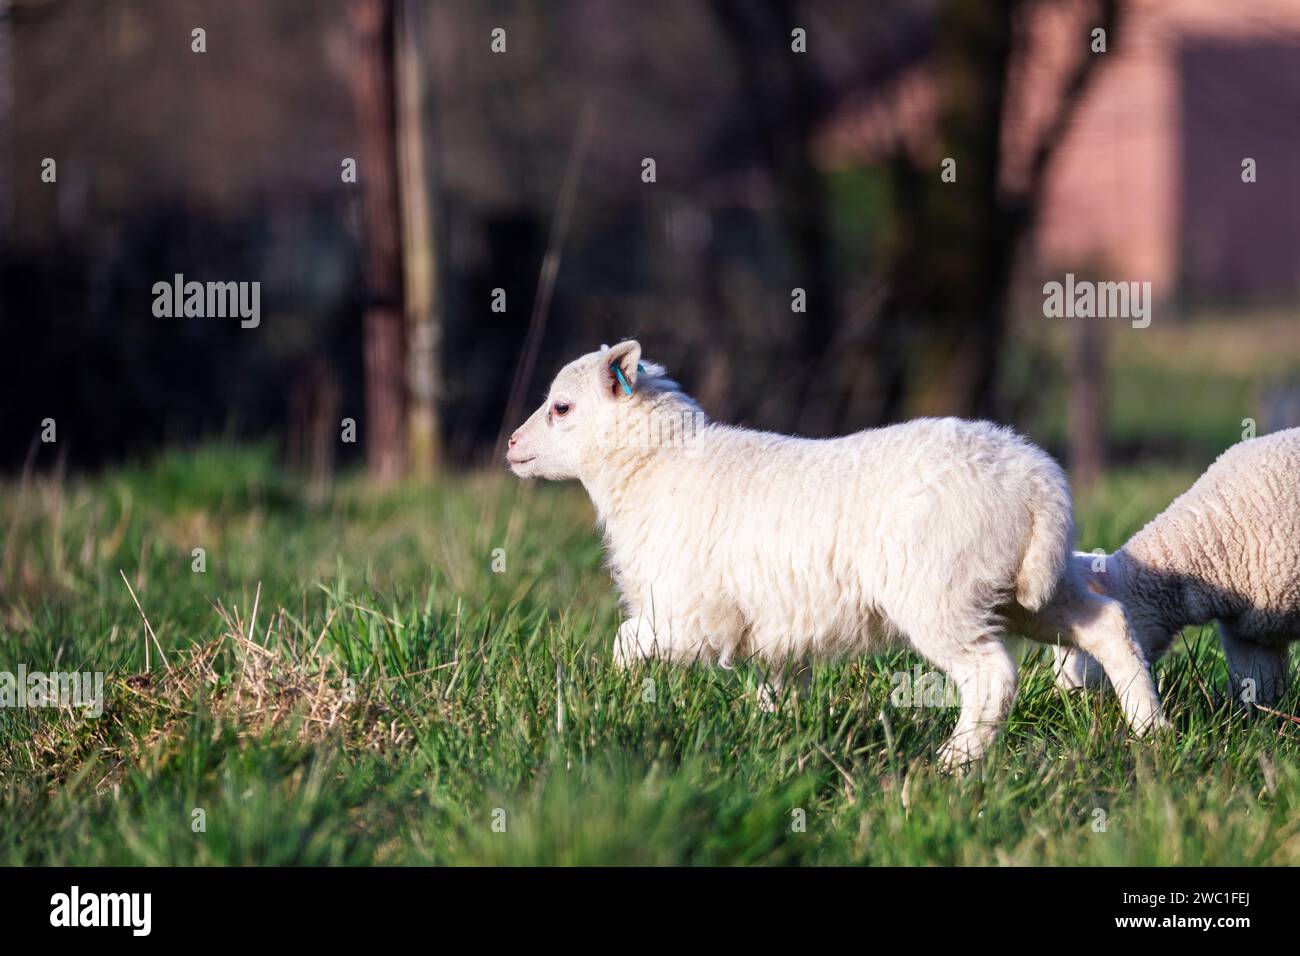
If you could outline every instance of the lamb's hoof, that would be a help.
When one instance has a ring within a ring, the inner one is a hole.
[[[765,713],[774,713],[778,710],[780,701],[777,690],[765,681],[757,690],[756,695],[756,700],[758,708]]]
[[[940,749],[938,753],[938,765],[942,773],[957,777],[962,777],[969,773],[982,757],[982,753],[976,752],[964,744],[950,739]]]
[[[1136,732],[1139,737],[1149,738],[1173,733],[1174,728],[1162,712],[1158,712],[1137,728]]]
[[[1103,672],[1094,672],[1089,670],[1081,674],[1077,672],[1062,670],[1056,674],[1055,684],[1058,689],[1067,693],[1088,690],[1100,690],[1106,686],[1106,680]]]

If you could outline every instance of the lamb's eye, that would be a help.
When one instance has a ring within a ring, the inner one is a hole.
[[[561,417],[567,414],[570,410],[571,406],[567,403],[558,401],[553,404],[552,409],[555,415]]]

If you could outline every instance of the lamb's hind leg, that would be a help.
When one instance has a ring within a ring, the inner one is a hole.
[[[1231,693],[1233,700],[1248,706],[1255,703],[1271,707],[1283,695],[1288,683],[1288,645],[1285,641],[1273,642],[1259,642],[1236,634],[1230,624],[1220,622],[1219,628],[1221,643],[1227,660]]]
[[[982,758],[1005,723],[1015,697],[1018,678],[1016,664],[1007,649],[996,637],[986,636],[971,643],[957,646],[943,660],[937,655],[931,656],[956,684],[961,702],[957,724],[951,736],[939,750],[940,765],[946,770],[953,771]]]
[[[989,637],[963,648],[961,653],[949,664],[950,677],[956,682],[961,698],[961,708],[956,726],[951,737],[941,748],[940,759],[945,770],[956,770],[969,763],[981,759],[1000,731],[1012,707],[1017,687],[1017,668],[1009,652],[999,640]]]
[[[937,602],[912,601],[890,621],[922,655],[944,672],[955,685],[960,697],[960,709],[957,723],[951,736],[940,749],[939,757],[943,769],[953,771],[982,758],[1005,722],[1015,697],[1018,677],[1016,665],[992,624],[992,612],[976,604],[964,605],[950,600]]]

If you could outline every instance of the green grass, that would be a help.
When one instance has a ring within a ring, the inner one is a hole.
[[[470,476],[379,492],[347,479],[321,504],[307,502],[266,451],[212,447],[87,479],[15,481],[0,488],[0,669],[98,669],[108,672],[106,715],[93,721],[46,709],[0,709],[0,864],[1300,864],[1300,725],[1267,714],[1241,715],[1223,703],[1224,664],[1211,632],[1189,631],[1157,674],[1177,735],[1154,743],[1129,738],[1112,695],[1057,693],[1042,651],[1026,647],[1021,690],[1007,733],[981,770],[957,780],[938,773],[933,755],[956,719],[953,708],[894,706],[892,675],[921,665],[907,652],[817,668],[810,692],[769,715],[753,706],[754,672],[650,666],[637,674],[614,671],[610,650],[618,612],[581,488],[521,485],[505,476]],[[1162,472],[1114,476],[1081,506],[1081,545],[1113,547],[1167,503],[1194,475]],[[146,676],[145,626],[120,573],[125,573],[157,638]],[[197,547],[206,549],[206,572],[191,570]]]

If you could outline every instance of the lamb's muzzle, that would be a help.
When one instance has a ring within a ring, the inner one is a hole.
[[[1001,641],[1005,613],[1029,614],[1050,604],[1069,561],[1073,535],[1072,505],[1066,478],[1050,456],[1004,427],[954,419],[925,419],[824,441],[755,432],[711,422],[658,365],[642,361],[639,343],[629,341],[581,357],[559,371],[545,403],[512,436],[507,456],[519,477],[576,478],[584,484],[596,507],[626,618],[617,635],[616,658],[622,664],[652,655],[684,662],[757,658],[776,667],[791,659],[838,658],[864,651],[901,636],[958,684],[963,699],[956,728],[943,753],[946,764],[959,765],[982,755],[1006,717],[1018,683],[1015,664]],[[1150,676],[1126,629],[1123,615],[1103,605],[1080,639],[1122,689],[1126,715],[1138,730],[1159,723],[1159,707]]]

